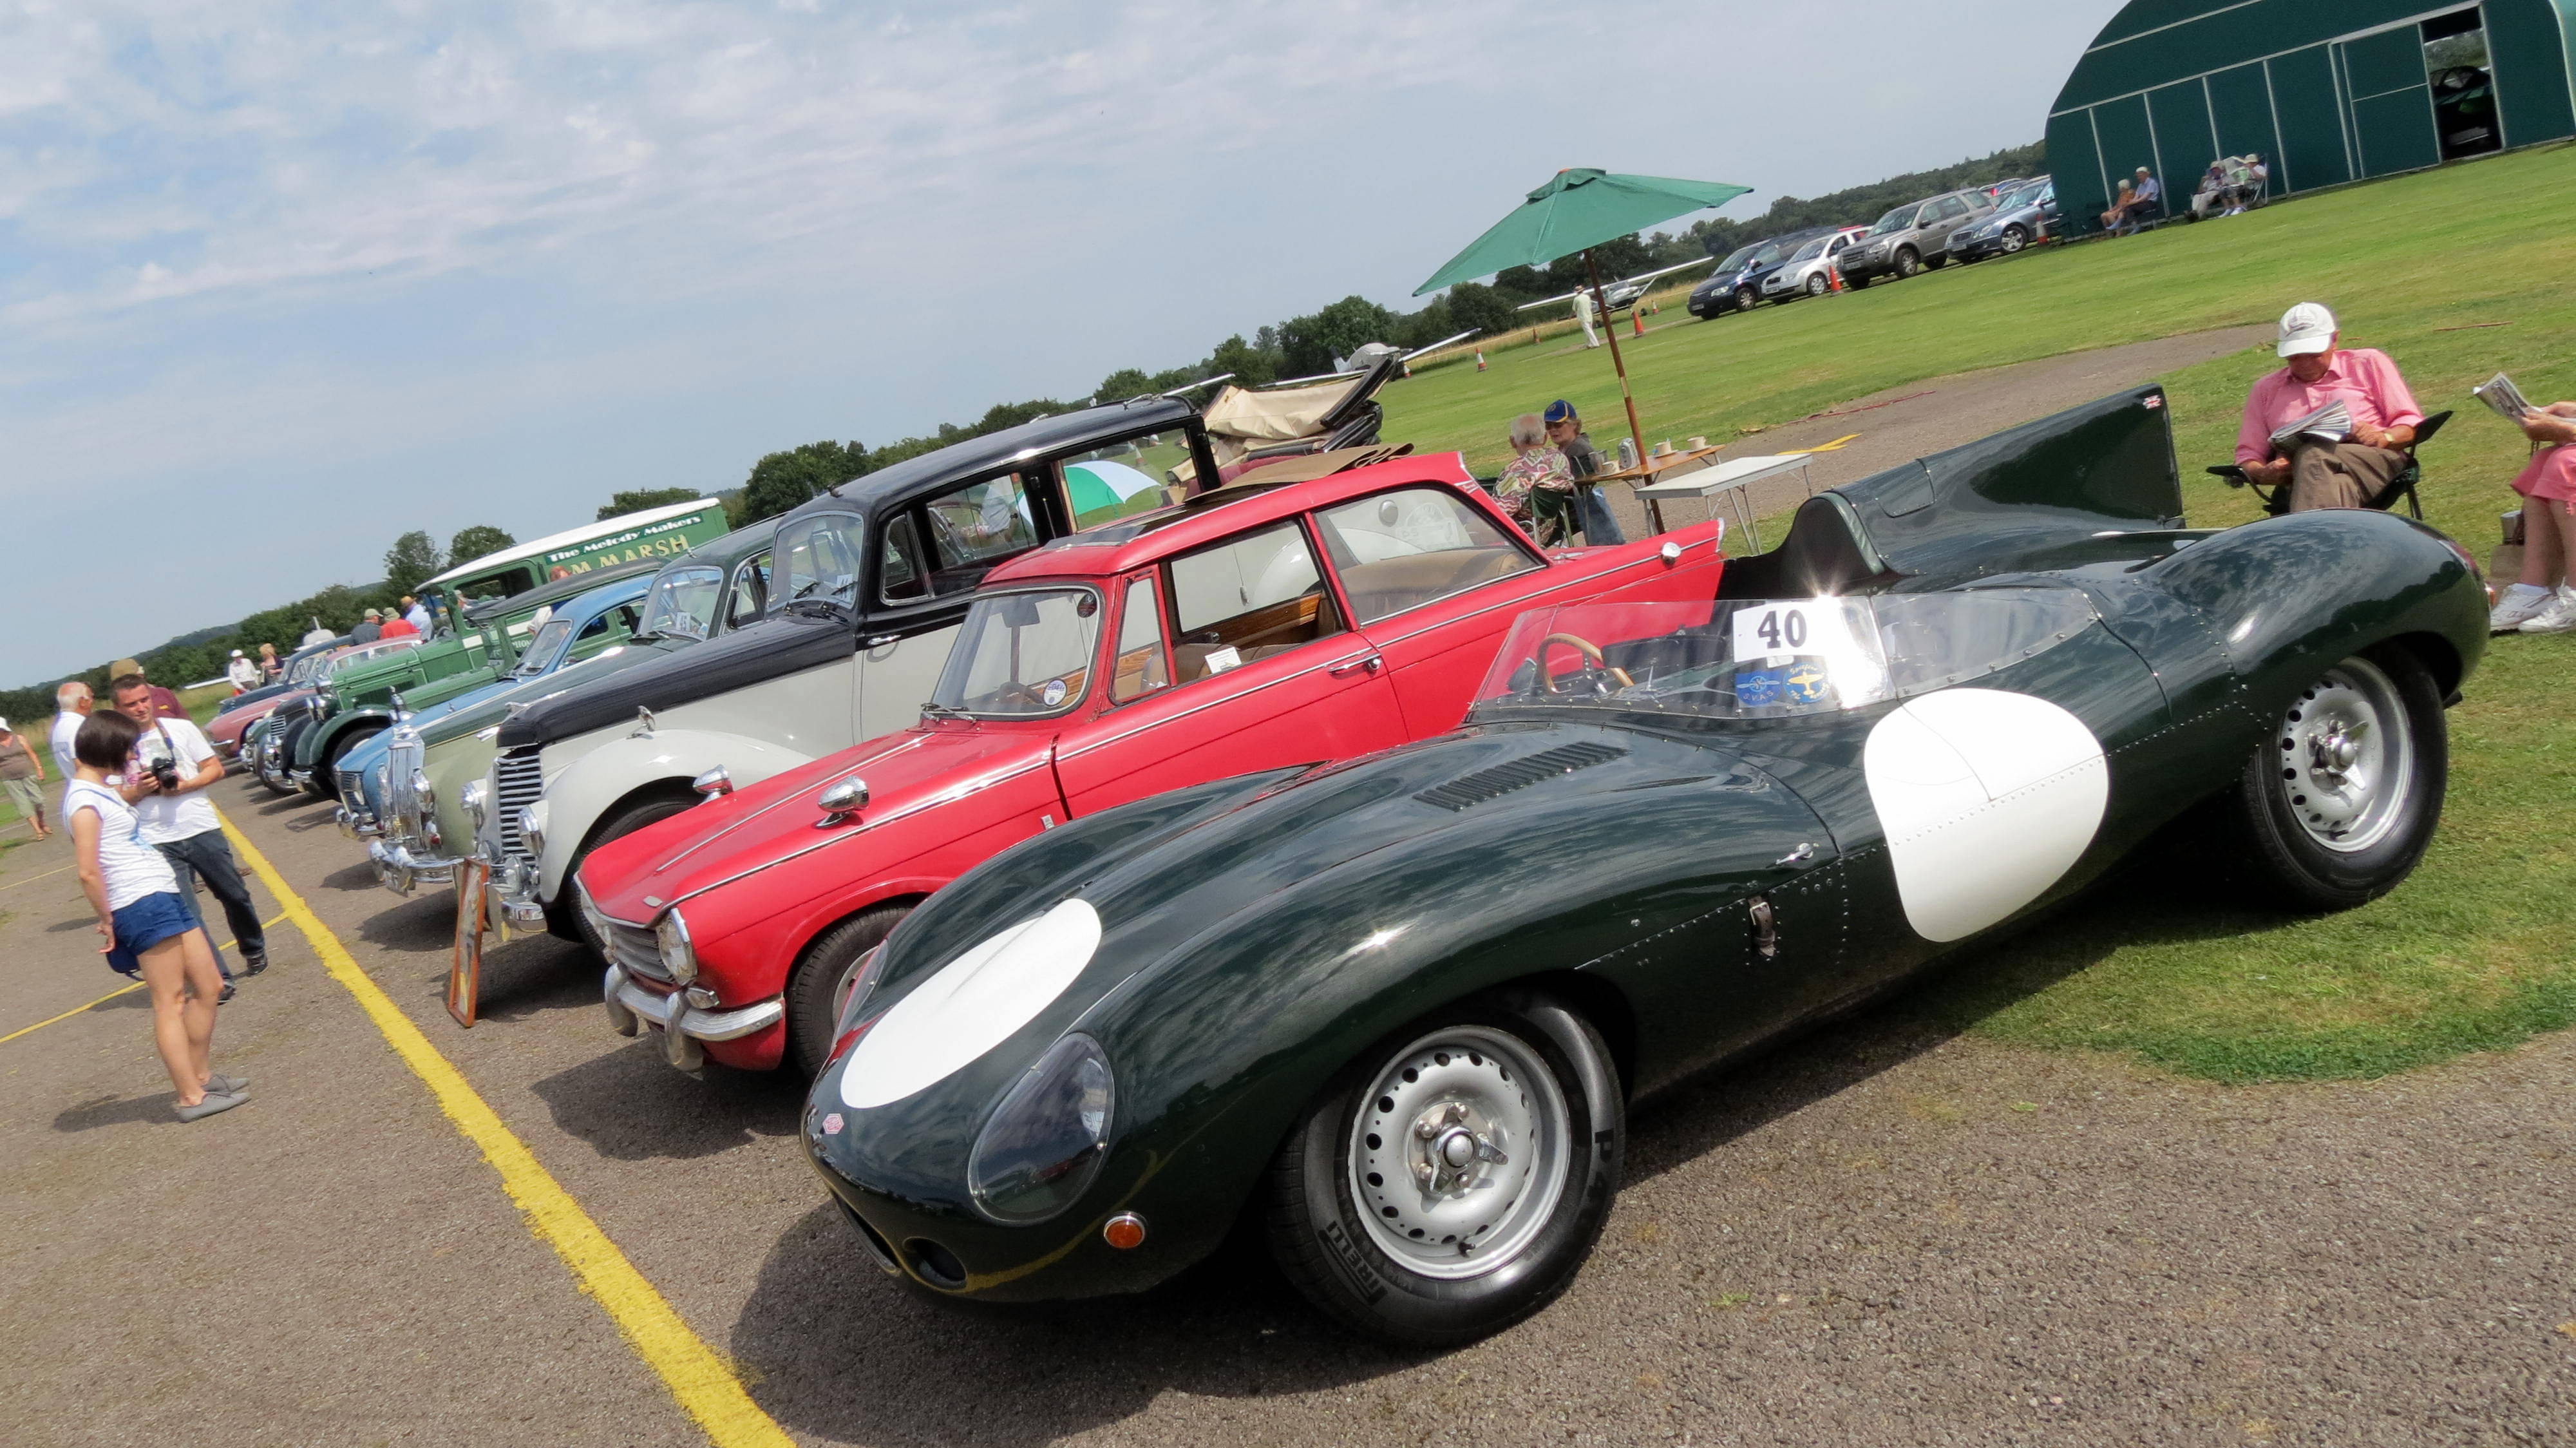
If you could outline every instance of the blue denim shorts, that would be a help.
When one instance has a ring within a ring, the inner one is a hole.
[[[145,897],[111,913],[115,941],[105,957],[112,968],[129,975],[140,974],[140,954],[166,941],[199,927],[177,892],[161,892]]]

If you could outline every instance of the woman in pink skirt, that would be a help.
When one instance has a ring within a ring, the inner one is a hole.
[[[2576,588],[2567,580],[2571,540],[2576,542],[2576,402],[2561,401],[2527,415],[2521,422],[2525,433],[2540,446],[2512,486],[2524,499],[2525,544],[2521,580],[2502,591],[2489,620],[2492,632],[2554,633],[2576,631]]]

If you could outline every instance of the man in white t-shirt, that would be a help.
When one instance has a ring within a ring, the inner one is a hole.
[[[75,681],[57,686],[57,711],[50,734],[50,747],[65,780],[69,782],[76,770],[72,741],[94,705],[93,693],[86,684]]]
[[[233,649],[230,654],[225,675],[237,694],[261,685],[262,677],[259,665],[247,657],[243,650]]]
[[[179,895],[201,925],[192,872],[221,903],[248,975],[260,973],[267,965],[264,933],[256,908],[205,789],[224,777],[223,763],[194,723],[184,719],[155,718],[149,688],[139,677],[127,676],[111,684],[114,708],[144,726],[120,793],[134,806],[144,840],[168,858],[181,880]],[[216,951],[217,965],[223,969],[222,952]]]

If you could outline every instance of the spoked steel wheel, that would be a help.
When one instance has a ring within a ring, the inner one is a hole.
[[[1372,1241],[1399,1264],[1431,1278],[1460,1279],[1497,1271],[1525,1252],[1558,1203],[1569,1171],[1568,1106],[1554,1076],[1524,1043],[1500,1030],[1459,1025],[1432,1033],[1401,1050],[1373,1085],[1353,1124],[1350,1151],[1351,1190]]]
[[[2402,646],[2385,645],[2334,663],[2291,699],[2267,737],[2250,751],[2222,815],[2257,900],[2312,911],[2352,908],[2386,892],[2410,874],[2434,835],[2446,790],[2448,752],[2441,688],[2418,656]]]
[[[1273,1160],[1266,1224],[1272,1250],[1285,1275],[1316,1305],[1352,1327],[1388,1341],[1415,1347],[1453,1345],[1490,1334],[1534,1312],[1566,1287],[1589,1254],[1619,1183],[1624,1147],[1624,1094],[1600,1031],[1566,1004],[1532,991],[1507,990],[1451,1004],[1362,1050],[1312,1104]]]
[[[2300,827],[2320,846],[2341,853],[2359,853],[2382,843],[2404,815],[2412,778],[2413,743],[2405,709],[2394,681],[2368,659],[2353,658],[2328,671],[2285,715],[2279,729],[2280,789]]]

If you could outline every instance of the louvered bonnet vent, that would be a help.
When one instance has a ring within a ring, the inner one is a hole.
[[[1628,750],[1595,742],[1582,742],[1552,748],[1527,757],[1482,769],[1416,794],[1417,801],[1458,811],[1554,777],[1624,757]]]

